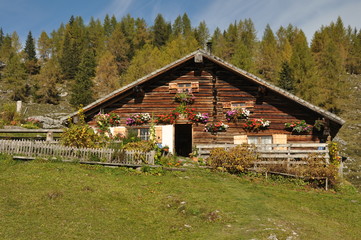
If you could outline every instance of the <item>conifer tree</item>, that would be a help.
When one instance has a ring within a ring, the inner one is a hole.
[[[282,67],[280,72],[279,75],[278,86],[284,89],[289,92],[293,93],[294,91],[294,82],[293,77],[292,70],[289,65],[289,63],[285,61],[285,62],[282,63]]]
[[[84,54],[81,62],[79,66],[79,70],[76,75],[74,80],[75,80],[73,84],[70,102],[74,107],[78,107],[81,105],[86,105],[93,101],[93,91],[92,93],[93,84],[92,80],[95,75],[95,69],[96,65],[95,58],[94,54],[92,50],[87,50]]]
[[[40,36],[38,40],[37,48],[39,53],[40,59],[43,63],[44,62],[48,60],[49,60],[51,52],[52,47],[51,40],[46,32],[43,31]]]
[[[171,24],[166,22],[162,15],[160,14],[159,13],[155,19],[153,27],[153,44],[158,47],[165,45],[169,38],[171,33]]]
[[[60,100],[60,93],[58,87],[61,77],[61,71],[57,61],[51,59],[45,62],[39,73],[35,78],[37,81],[36,85],[37,90],[35,92],[35,100],[39,103],[58,104]]]
[[[277,44],[275,36],[272,30],[269,25],[267,25],[261,42],[260,45],[260,49],[258,59],[258,70],[262,77],[267,80],[273,82],[277,79],[280,66],[279,57],[277,49]]]
[[[27,38],[24,50],[25,56],[25,66],[27,70],[27,72],[31,74],[35,74],[38,73],[39,70],[37,64],[37,59],[36,55],[34,39],[33,39],[31,31],[30,31],[27,37]]]
[[[4,36],[5,38],[4,34],[3,30],[4,29],[0,28],[0,49],[3,43],[4,40]]]
[[[94,83],[93,92],[95,93],[95,97],[98,98],[104,96],[120,87],[120,78],[118,74],[118,69],[117,64],[115,60],[115,58],[110,51],[106,51],[99,59],[98,64],[96,68],[96,75],[94,79]]]
[[[109,50],[115,58],[115,60],[118,66],[118,70],[119,74],[122,74],[127,68],[129,64],[129,56],[128,56],[130,49],[130,47],[122,31],[120,26],[117,26],[115,30],[113,32],[111,37],[109,38],[108,43],[108,48]]]
[[[198,26],[195,30],[195,34],[194,34],[196,39],[201,47],[204,48],[206,47],[206,44],[208,40],[210,37],[209,30],[207,26],[205,21],[201,21]]]
[[[32,60],[37,61],[35,47],[34,39],[33,39],[31,31],[29,31],[26,42],[24,50],[25,54],[25,60],[30,61]]]

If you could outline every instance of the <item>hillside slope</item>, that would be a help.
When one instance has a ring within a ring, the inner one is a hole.
[[[214,173],[200,169],[195,169],[184,172],[168,172],[160,176],[134,172],[124,169],[45,161],[17,162],[0,157],[0,239],[218,239],[358,239],[358,234],[361,227],[361,194],[352,192],[342,194],[317,190],[306,190],[303,186],[289,185],[273,180],[266,180],[249,176],[238,177],[223,173]]]

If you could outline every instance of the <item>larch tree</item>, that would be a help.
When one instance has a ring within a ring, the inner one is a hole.
[[[210,37],[209,29],[208,28],[205,21],[201,21],[198,26],[194,31],[195,33],[194,32],[195,37],[199,44],[202,48],[206,48],[206,44]]]
[[[43,31],[38,39],[37,44],[37,48],[41,62],[45,62],[50,59],[52,50],[52,44],[51,40],[46,32]]]
[[[115,58],[116,64],[117,62],[118,70],[119,74],[123,74],[128,67],[129,65],[129,58],[128,54],[130,50],[130,47],[122,31],[120,26],[118,25],[112,34],[108,41],[108,49],[112,54]]]
[[[107,51],[101,56],[100,57],[96,68],[96,72],[95,77],[93,81],[94,85],[93,87],[93,91],[95,95],[95,98],[100,98],[113,91],[120,87],[120,78],[118,74],[118,67],[115,58],[110,51]]]
[[[258,71],[261,76],[265,79],[271,82],[273,82],[278,78],[278,74],[280,66],[280,61],[277,49],[277,42],[274,34],[270,26],[268,25],[267,25],[263,35],[262,42],[261,40],[258,61]]]
[[[81,105],[87,105],[93,101],[93,84],[92,80],[95,76],[96,63],[94,54],[92,50],[87,50],[83,55],[82,60],[79,66],[79,69],[76,75],[73,83],[70,102],[74,107],[78,107]]]

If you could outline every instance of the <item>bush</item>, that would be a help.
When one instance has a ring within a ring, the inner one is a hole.
[[[215,168],[220,168],[225,170],[231,173],[238,173],[242,172],[254,162],[258,159],[254,148],[250,145],[246,144],[242,144],[235,147],[227,151],[222,148],[216,148],[211,150],[210,156],[207,160],[209,163],[209,165]]]
[[[137,142],[130,142],[125,145],[124,145],[123,149],[126,150],[131,150],[145,152],[149,152],[154,149],[154,145],[151,142],[147,141],[139,141]]]
[[[83,110],[81,109],[78,111],[79,121],[76,125],[71,123],[69,128],[65,129],[63,133],[61,135],[61,143],[66,146],[78,147],[95,148],[99,147],[101,144],[102,140],[100,136],[96,134],[90,126],[85,123],[84,119]]]
[[[14,103],[5,103],[1,106],[0,110],[1,118],[3,121],[4,125],[13,123],[17,123],[20,122],[21,118],[21,116],[20,114],[16,112],[16,104]]]

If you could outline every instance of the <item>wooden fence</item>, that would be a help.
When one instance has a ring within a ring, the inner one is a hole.
[[[289,144],[269,144],[255,145],[255,149],[257,154],[259,158],[267,160],[268,159],[286,161],[292,161],[296,164],[305,164],[305,162],[299,160],[307,157],[311,154],[316,154],[326,160],[326,163],[329,163],[329,152],[327,143],[293,143]],[[225,148],[226,150],[237,146],[233,144],[209,144],[205,145],[197,145],[199,152],[200,156],[205,157],[210,154],[211,149],[216,148]],[[275,161],[274,161],[261,161],[257,163],[271,164],[276,162]],[[278,163],[281,161],[276,161]]]
[[[119,151],[112,149],[100,148],[102,149],[94,148],[79,148],[63,146],[59,144],[50,143],[45,141],[33,141],[11,140],[0,140],[0,152],[13,155],[17,154],[32,157],[57,157],[69,160],[87,160],[111,162],[136,165],[147,164],[154,165],[154,157],[155,153],[153,152],[146,153],[138,151]]]

